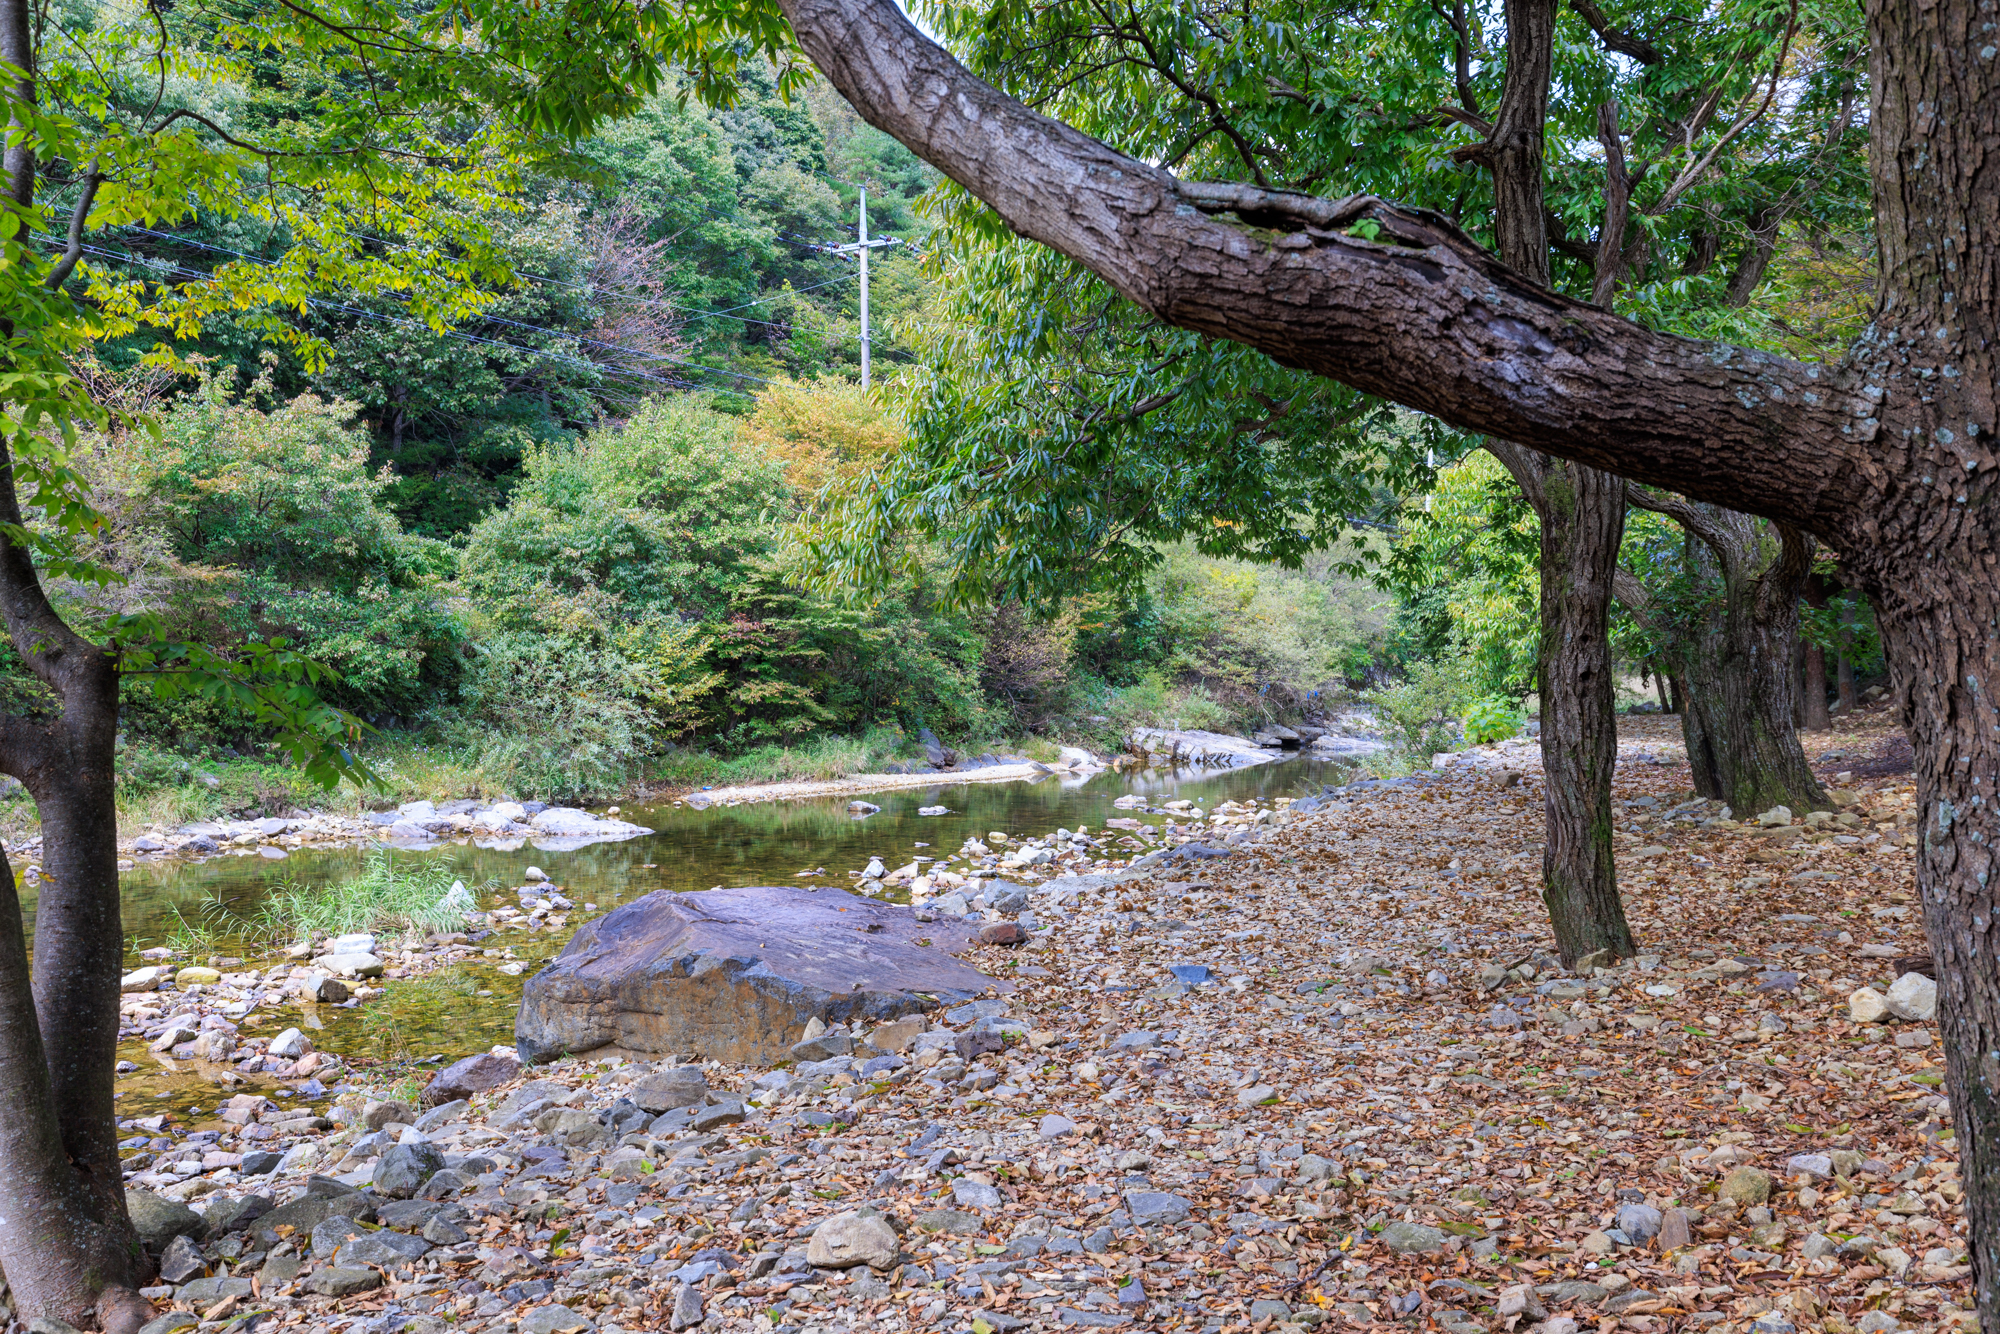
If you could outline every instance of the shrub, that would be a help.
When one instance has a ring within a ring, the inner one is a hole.
[[[1453,720],[1462,713],[1471,695],[1466,664],[1459,657],[1440,660],[1419,660],[1410,664],[1404,682],[1366,692],[1364,698],[1372,706],[1392,747],[1413,762],[1450,748],[1455,740]]]
[[[1463,719],[1466,739],[1473,744],[1487,744],[1512,738],[1521,732],[1524,720],[1512,701],[1498,697],[1489,697],[1475,702],[1466,712]]]

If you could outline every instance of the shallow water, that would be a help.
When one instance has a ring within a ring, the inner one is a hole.
[[[683,806],[623,807],[620,817],[655,830],[651,835],[569,851],[505,850],[453,844],[392,854],[398,858],[442,859],[489,906],[503,889],[510,904],[528,866],[540,866],[578,906],[593,904],[601,912],[659,889],[682,891],[757,884],[818,883],[846,889],[872,856],[894,868],[916,855],[947,856],[967,838],[999,830],[1019,839],[1084,825],[1098,832],[1113,815],[1162,820],[1113,807],[1114,799],[1137,791],[1156,803],[1185,797],[1209,806],[1228,800],[1305,795],[1352,775],[1351,766],[1299,758],[1235,770],[1107,772],[1083,781],[1052,776],[1036,782],[950,783],[865,796],[882,810],[859,820],[848,813],[849,796],[695,809]],[[359,1063],[406,1063],[435,1055],[450,1060],[510,1041],[524,979],[560,950],[571,932],[503,931],[483,942],[528,965],[519,977],[499,972],[503,959],[482,959],[414,979],[389,981],[385,994],[354,1008],[291,1005],[255,1011],[245,1032],[268,1036],[292,1024],[307,1029],[317,1046]],[[182,921],[220,927],[219,952],[268,968],[272,947],[241,930],[280,883],[333,883],[360,873],[367,849],[295,852],[280,861],[253,854],[224,856],[201,864],[156,863],[124,873],[123,922],[132,951],[171,943]],[[135,1041],[120,1053],[141,1067],[120,1081],[121,1109],[126,1115],[214,1104],[217,1088],[197,1071],[164,1069]],[[918,816],[919,806],[950,807],[944,816]],[[570,916],[571,927],[600,914],[579,910]]]

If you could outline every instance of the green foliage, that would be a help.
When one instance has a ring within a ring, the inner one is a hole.
[[[1475,693],[1469,666],[1461,657],[1441,660],[1422,660],[1409,665],[1404,681],[1366,691],[1364,698],[1373,709],[1392,748],[1409,763],[1425,765],[1432,754],[1450,749],[1455,743],[1453,721],[1464,714]]]
[[[588,626],[600,636],[627,618],[649,613],[703,619],[722,614],[753,561],[775,549],[778,523],[790,509],[778,466],[756,451],[736,447],[732,419],[715,412],[699,397],[650,400],[623,426],[600,431],[573,445],[538,447],[527,456],[523,479],[506,507],[485,519],[467,536],[459,584],[505,628]]]
[[[1524,725],[1524,718],[1512,699],[1489,697],[1474,702],[1466,711],[1463,718],[1465,737],[1469,743],[1482,745],[1509,739],[1519,735]]]
[[[1422,627],[1415,625],[1418,654],[1461,656],[1480,694],[1518,697],[1535,689],[1540,633],[1539,592],[1539,524],[1516,484],[1492,455],[1478,449],[1437,473],[1436,487],[1418,504],[1404,507],[1404,526],[1381,573],[1384,585],[1399,594]]]

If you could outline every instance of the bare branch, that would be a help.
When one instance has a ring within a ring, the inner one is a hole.
[[[1656,64],[1665,60],[1665,54],[1650,43],[1614,25],[1600,7],[1591,0],[1570,0],[1570,6],[1592,30],[1607,49],[1629,56],[1645,64]]]
[[[1627,171],[1618,124],[1619,108],[1615,98],[1608,98],[1598,109],[1597,119],[1599,140],[1604,149],[1606,166],[1605,209],[1595,266],[1592,300],[1597,305],[1610,310],[1617,286],[1623,275],[1623,239],[1628,224],[1632,179]]]

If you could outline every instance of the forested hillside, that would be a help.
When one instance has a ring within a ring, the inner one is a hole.
[[[164,615],[171,633],[228,646],[277,636],[338,674],[319,693],[372,727],[362,749],[394,778],[544,796],[613,795],[630,783],[831,774],[915,752],[920,727],[962,744],[1076,739],[1111,749],[1135,722],[1230,728],[1297,716],[1321,694],[1369,679],[1388,614],[1385,598],[1321,557],[1299,571],[1247,566],[1176,544],[1142,580],[1049,606],[968,597],[944,584],[945,552],[916,538],[898,545],[911,574],[887,594],[808,584],[797,548],[819,494],[879,468],[905,439],[894,384],[934,329],[918,202],[936,175],[818,85],[787,102],[765,74],[739,106],[713,111],[667,90],[574,150],[570,174],[539,176],[480,220],[500,251],[484,308],[434,327],[396,293],[312,298],[286,318],[321,344],[271,338],[269,307],[211,318],[171,346],[185,365],[160,368],[157,328],[139,328],[94,346],[85,362],[94,393],[153,418],[85,436],[78,461],[110,523],[104,556],[130,581],[107,592],[69,586],[70,598]],[[267,754],[269,728],[229,700],[127,689],[120,778],[128,799],[161,810],[282,805],[297,786]],[[88,253],[116,275],[196,286],[223,262],[285,255],[285,230],[197,214],[178,227],[113,227]],[[853,259],[824,249],[852,236],[863,188],[872,232],[902,243],[872,256],[870,294],[876,391],[858,387],[858,276]],[[292,68],[273,68],[268,85],[223,85],[208,113],[247,126],[282,116]],[[16,666],[15,690],[38,689]]]

